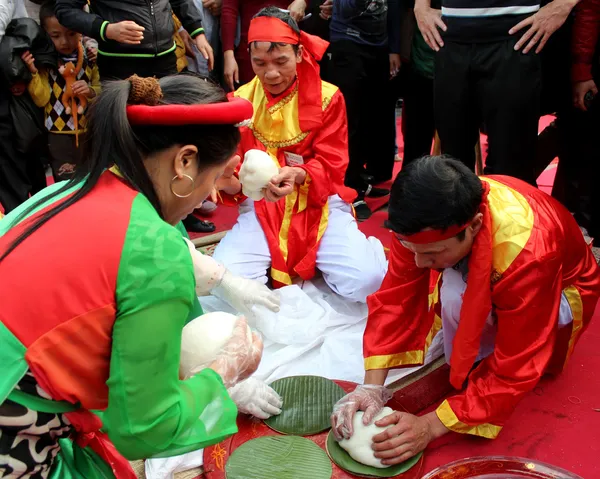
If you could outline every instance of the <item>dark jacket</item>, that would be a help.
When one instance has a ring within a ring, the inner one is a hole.
[[[202,25],[202,17],[192,0],[112,0],[90,1],[90,13],[82,11],[88,0],[57,0],[55,10],[58,21],[65,27],[96,39],[99,43],[99,54],[109,56],[121,56],[152,57],[175,50],[174,35],[174,25],[172,17],[172,11],[180,19],[184,27],[193,38],[203,32]],[[122,44],[106,39],[106,27],[111,23],[116,23],[127,20],[132,21],[145,28],[144,37],[141,44],[137,45]]]

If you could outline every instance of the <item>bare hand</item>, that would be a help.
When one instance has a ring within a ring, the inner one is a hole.
[[[95,63],[97,59],[97,49],[92,47],[89,47],[86,49],[88,61],[91,63]]]
[[[214,55],[213,50],[211,46],[207,40],[205,34],[199,34],[194,40],[198,49],[201,54],[207,61],[209,71],[212,71],[214,64]]]
[[[194,43],[191,37],[187,31],[183,30],[182,29],[179,33],[179,34],[183,42],[185,49],[186,56],[192,58],[196,58],[196,53],[194,47]]]
[[[594,96],[598,94],[598,89],[593,79],[581,82],[578,82],[573,85],[573,100],[575,107],[587,112],[587,108],[585,104],[585,96],[590,90]]]
[[[428,416],[419,417],[408,413],[400,412],[397,411],[375,423],[378,427],[385,427],[390,426],[383,432],[373,437],[373,447],[375,457],[381,459],[383,464],[388,465],[398,464],[407,460],[424,450],[431,441],[437,437],[432,427]],[[436,415],[436,420],[439,422]],[[440,422],[441,426],[445,428]]]
[[[240,192],[242,188],[240,181],[234,174],[237,167],[240,161],[240,155],[234,155],[227,164],[223,173],[216,182],[215,187],[215,192],[211,194],[211,199],[216,203],[216,191],[223,191],[229,194],[234,195]]]
[[[304,18],[307,5],[305,0],[295,0],[288,6],[289,14],[296,22],[300,22]]]
[[[224,57],[224,77],[227,85],[231,91],[235,91],[235,85],[239,83],[239,69],[232,50],[230,50],[225,52]]]
[[[75,82],[74,82],[72,86],[72,90],[74,95],[81,96],[89,97],[93,96],[93,91],[89,86],[87,82],[83,80],[79,80]]]
[[[214,16],[218,16],[221,14],[222,4],[222,0],[202,0],[204,8],[210,11],[210,13]]]
[[[275,175],[267,185],[265,189],[265,201],[276,202],[293,192],[295,184],[299,182],[300,178],[304,172],[304,180],[306,174],[304,170],[297,168],[287,166],[280,169],[279,174]]]
[[[445,24],[442,20],[441,10],[436,9],[426,6],[422,7],[415,7],[414,12],[417,21],[418,27],[426,42],[436,53],[444,44],[440,34],[439,29],[445,32],[447,28]]]
[[[509,34],[512,35],[529,26],[530,27],[516,44],[514,48],[518,52],[527,42],[527,46],[522,50],[525,55],[537,45],[535,52],[536,54],[540,53],[553,33],[564,24],[573,7],[573,4],[560,0],[554,0],[542,8],[535,14],[525,19],[509,30]]]
[[[319,7],[320,9],[320,15],[319,13],[320,18],[325,19],[323,20],[328,20],[331,18],[333,9],[333,0],[327,0]]]
[[[108,39],[116,41],[123,44],[140,44],[144,37],[143,34],[145,28],[132,21],[124,21],[116,23],[110,23],[107,27],[105,32]]]
[[[390,78],[393,78],[397,76],[400,70],[401,66],[401,58],[399,54],[392,53],[389,55],[390,67]]]
[[[34,64],[35,60],[33,56],[29,51],[25,51],[21,56],[21,58],[28,68],[31,74],[38,74],[38,71]]]

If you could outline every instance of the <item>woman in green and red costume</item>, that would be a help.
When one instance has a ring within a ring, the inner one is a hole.
[[[236,149],[240,137],[236,124],[252,117],[252,106],[244,100],[228,100],[220,88],[193,76],[172,76],[159,80],[134,77],[109,84],[95,102],[90,114],[84,167],[75,179],[48,187],[0,221],[0,434],[0,476],[4,478],[136,478],[126,459],[177,455],[215,443],[236,432],[236,406],[227,392],[256,370],[263,349],[260,337],[247,338],[245,319],[240,319],[229,343],[209,368],[182,382],[178,376],[182,328],[186,322],[202,314],[195,291],[217,293],[240,311],[259,303],[277,310],[277,301],[265,286],[235,277],[216,264],[208,275],[175,226],[208,196]]]

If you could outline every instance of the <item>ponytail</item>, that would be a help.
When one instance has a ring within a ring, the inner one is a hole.
[[[82,185],[77,191],[36,218],[8,247],[0,256],[1,261],[32,234],[54,217],[83,198],[95,187],[103,173],[115,164],[129,184],[146,197],[162,218],[162,209],[151,179],[144,164],[144,157],[176,145],[197,145],[200,156],[198,160],[200,168],[223,163],[234,153],[240,138],[238,128],[232,125],[187,125],[175,127],[151,126],[132,127],[127,118],[126,109],[131,93],[131,83],[127,79],[104,83],[102,92],[92,104],[87,114],[88,127],[83,144],[83,164],[77,168],[74,177],[53,193],[42,197],[26,208],[11,224],[12,228],[49,200],[57,197],[82,181]],[[163,96],[161,104],[207,104],[227,101],[226,95],[220,87],[194,75],[177,75],[160,79]]]

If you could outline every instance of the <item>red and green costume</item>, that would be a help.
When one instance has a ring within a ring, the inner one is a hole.
[[[195,292],[195,282],[191,256],[179,230],[164,222],[146,198],[113,173],[106,171],[89,194],[53,218],[0,262],[0,289],[3,293],[0,310],[0,363],[4,372],[0,378],[0,405],[7,399],[35,410],[64,414],[77,432],[74,438],[60,441],[61,449],[49,477],[56,478],[136,478],[126,460],[182,454],[215,443],[236,432],[236,407],[229,397],[220,377],[208,368],[185,382],[178,379],[181,333],[185,323],[202,313]],[[12,228],[13,221],[32,201],[59,189],[64,182],[48,188],[0,221],[0,252],[6,248],[38,213],[65,199],[77,189],[78,185],[50,200],[27,218]],[[52,401],[38,400],[14,389],[29,370]],[[102,422],[92,411],[101,411]]]

